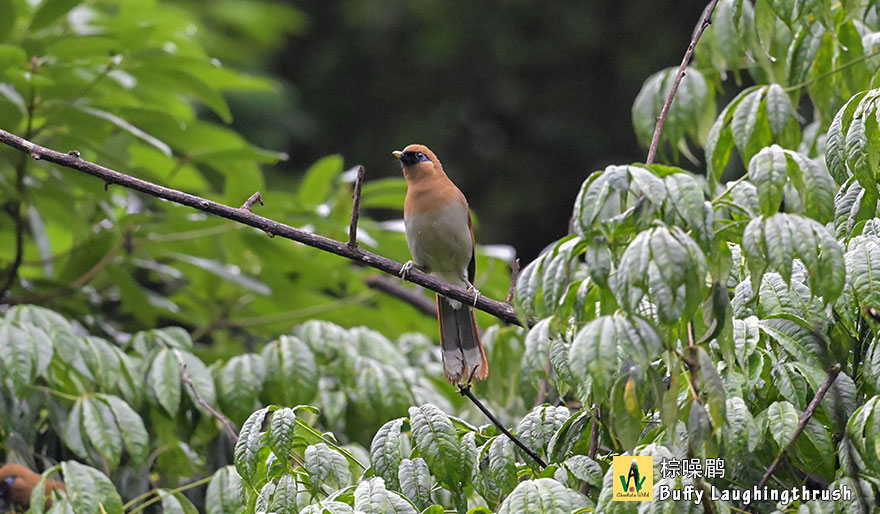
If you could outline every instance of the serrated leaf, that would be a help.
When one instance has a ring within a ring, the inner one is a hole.
[[[541,478],[534,480],[527,480],[520,483],[502,503],[497,514],[569,514],[587,505],[585,499],[573,490],[565,488],[562,484],[552,479],[546,478]]]
[[[297,337],[282,335],[280,338],[268,344],[261,352],[266,366],[266,387],[273,398],[277,398],[277,403],[287,405],[307,404],[313,400],[318,390],[318,367],[314,354],[307,344]]]
[[[135,463],[140,463],[144,461],[149,451],[149,435],[139,414],[127,403],[123,400],[115,396],[101,394],[96,396],[108,405],[112,412],[120,431],[121,437],[127,451]]]
[[[763,149],[752,158],[749,164],[749,180],[756,185],[761,211],[764,215],[769,216],[778,212],[783,196],[783,188],[787,179],[787,160],[781,147],[773,145]]]
[[[440,483],[449,488],[456,488],[463,479],[459,474],[461,467],[462,452],[453,425],[447,416],[435,406],[431,404],[425,404],[419,407],[409,407],[409,413],[411,429],[415,447],[427,463],[432,473]]]
[[[432,482],[430,473],[426,462],[420,458],[413,459],[403,459],[400,464],[398,471],[398,476],[401,493],[412,502],[417,509],[426,509],[431,503],[431,488]]]
[[[381,478],[370,478],[360,483],[356,489],[354,495],[354,510],[366,514],[418,514],[418,511],[407,501],[398,494],[386,489],[384,482]]]
[[[234,450],[234,462],[235,468],[241,478],[253,488],[257,486],[256,478],[257,460],[261,444],[262,427],[265,417],[268,412],[268,408],[263,408],[252,413],[242,426]]]
[[[377,475],[383,478],[391,488],[396,490],[400,488],[398,480],[399,466],[402,459],[401,448],[401,428],[405,418],[399,418],[388,422],[379,429],[374,436],[370,448],[370,459],[372,468]]]
[[[348,484],[351,478],[348,468],[347,458],[338,452],[332,449],[324,443],[318,443],[307,447],[305,451],[305,467],[313,485],[326,483],[337,489],[341,488]]]

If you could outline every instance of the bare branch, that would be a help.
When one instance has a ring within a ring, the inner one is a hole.
[[[510,304],[513,300],[516,288],[516,283],[520,270],[520,259],[516,258],[512,266],[510,284],[508,293],[506,298],[505,303]]]
[[[181,375],[181,379],[184,384],[188,385],[199,404],[203,407],[224,426],[226,430],[233,442],[238,442],[238,435],[227,418],[217,411],[209,404],[203,398],[195,386],[187,372],[187,367],[185,363],[181,362],[180,365]]]
[[[80,158],[40,146],[8,132],[0,129],[0,142],[44,160],[87,173],[101,179],[105,182],[118,185],[232,220],[262,230],[271,236],[277,235],[375,268],[395,276],[399,275],[402,265],[384,257],[335,240],[286,225],[243,209],[235,208],[180,191],[162,186],[118,172]],[[411,270],[405,279],[448,297],[472,305],[476,302],[477,308],[495,316],[507,323],[520,324],[513,307],[505,303],[475,293],[441,280],[417,270]]]
[[[495,426],[530,457],[543,468],[546,468],[546,464],[535,452],[530,449],[501,424],[497,419],[472,393],[469,386],[459,388],[459,393],[468,398],[484,413]]]
[[[258,203],[262,206],[264,203],[260,192],[257,191],[247,199],[244,203],[240,208],[244,210],[251,211],[252,213],[252,209],[255,204]]]
[[[357,228],[359,217],[359,209],[361,193],[364,177],[365,170],[363,166],[358,166],[356,178],[353,191],[353,200],[349,232],[349,238],[348,243],[349,247],[353,248],[357,247]]]
[[[646,160],[646,164],[653,163],[656,155],[664,123],[687,67],[691,59],[696,46],[705,29],[711,24],[711,17],[719,0],[712,0],[708,5],[702,22],[695,32],[692,40],[683,58],[677,74],[663,107],[657,119],[648,155]]]
[[[401,300],[411,305],[422,313],[433,317],[437,317],[437,310],[435,302],[424,296],[420,291],[402,286],[397,280],[383,275],[372,275],[365,278],[364,281],[370,288],[383,292]]]
[[[779,464],[786,454],[793,446],[817,408],[822,399],[826,394],[841,371],[841,366],[839,363],[832,366],[824,383],[820,386],[812,400],[802,415],[800,420],[791,440],[774,460],[768,468],[757,487],[759,489],[764,487]]]

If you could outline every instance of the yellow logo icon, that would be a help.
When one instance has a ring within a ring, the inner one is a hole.
[[[614,477],[613,486],[613,501],[653,501],[653,456],[614,456],[612,464]]]

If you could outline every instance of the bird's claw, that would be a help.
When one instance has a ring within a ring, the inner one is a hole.
[[[477,304],[482,295],[480,291],[475,288],[472,284],[470,284],[467,290],[467,291],[475,294],[474,300],[472,306],[476,307]]]
[[[399,274],[402,278],[406,278],[410,272],[415,266],[415,265],[414,261],[410,260],[405,263],[401,268]]]

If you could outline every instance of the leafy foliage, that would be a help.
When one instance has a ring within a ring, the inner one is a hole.
[[[549,463],[542,469],[444,383],[436,348],[422,333],[434,333],[431,320],[365,289],[362,269],[174,206],[113,189],[107,195],[86,178],[14,155],[0,173],[11,223],[0,226],[5,241],[23,237],[21,266],[8,267],[10,304],[0,324],[0,439],[8,459],[30,461],[34,452],[61,461],[43,474],[64,478],[69,493],[56,494],[52,508],[83,512],[139,512],[153,505],[167,512],[364,512],[634,512],[637,506],[612,499],[613,455],[649,455],[660,459],[725,459],[726,476],[705,479],[663,477],[655,466],[655,484],[751,488],[772,465],[772,488],[848,487],[857,500],[848,505],[802,500],[786,505],[758,502],[756,510],[786,512],[871,512],[880,482],[878,403],[880,399],[880,214],[878,210],[878,3],[722,0],[667,119],[663,147],[687,158],[694,171],[670,165],[613,165],[587,176],[572,209],[572,233],[552,244],[518,276],[515,305],[526,328],[492,326],[483,333],[493,375],[475,390],[519,439]],[[222,93],[231,89],[261,90],[271,84],[218,65],[184,30],[199,19],[193,11],[149,3],[95,4],[14,2],[0,48],[0,121],[47,146],[80,149],[82,156],[121,166],[152,180],[233,204],[264,183],[260,167],[281,157],[250,144],[224,125],[234,114]],[[268,190],[266,213],[344,238],[350,206],[340,156],[328,156],[307,170],[295,193]],[[674,75],[667,69],[649,77],[632,110],[636,134],[645,144]],[[401,236],[364,217],[361,242],[392,256],[406,255]],[[366,184],[364,206],[400,208],[402,188],[399,179]],[[502,296],[507,276],[496,260],[480,256],[486,293]],[[201,476],[208,484],[204,498],[186,495],[185,479]],[[221,430],[220,414],[240,426],[237,442]],[[32,496],[33,511],[43,511],[46,491],[38,486]],[[0,259],[16,263],[16,245],[2,246]],[[729,512],[736,503],[714,498],[716,511]],[[643,508],[678,511],[683,505],[657,503]],[[830,371],[842,369],[819,400]],[[743,71],[755,85],[740,90]]]

